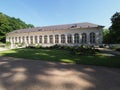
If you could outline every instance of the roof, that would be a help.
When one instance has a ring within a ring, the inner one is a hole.
[[[78,23],[70,24],[58,25],[48,26],[38,27],[25,29],[15,30],[9,33],[9,34],[12,33],[21,33],[34,32],[44,31],[53,30],[60,30],[71,29],[84,28],[89,28],[102,27],[103,29],[104,26],[99,25],[91,23],[86,22],[84,23]]]

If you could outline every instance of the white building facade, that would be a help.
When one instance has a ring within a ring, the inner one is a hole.
[[[57,44],[59,45],[76,46],[76,45],[79,46],[84,44],[87,45],[97,45],[102,44],[102,36],[103,38],[102,32],[103,26],[90,23],[76,23],[74,24],[70,24],[60,25],[50,26],[40,27],[24,29],[19,30],[15,30],[11,32],[6,35],[6,42],[11,42],[11,45],[14,46],[15,46],[16,42],[18,44],[24,43],[25,46],[33,45],[50,46]]]

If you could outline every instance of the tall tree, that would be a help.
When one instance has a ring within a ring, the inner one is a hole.
[[[109,44],[110,42],[110,38],[109,40],[110,36],[110,30],[108,29],[103,29],[103,43]]]
[[[5,37],[6,33],[10,32],[14,30],[21,29],[30,28],[35,27],[31,24],[27,24],[23,21],[18,18],[11,17],[6,15],[2,13],[0,13],[0,42],[5,42]]]
[[[112,44],[113,43],[120,43],[120,12],[116,12],[111,18],[112,25],[111,26],[109,29],[110,29],[110,34],[111,40],[110,38]]]

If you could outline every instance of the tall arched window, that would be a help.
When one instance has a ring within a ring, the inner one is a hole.
[[[25,39],[23,35],[22,40],[24,43],[25,41]]]
[[[63,33],[61,36],[61,43],[65,43],[65,35]]]
[[[79,34],[77,33],[75,34],[74,35],[74,43],[79,43]]]
[[[69,34],[67,36],[67,41],[68,43],[72,43],[72,36],[73,35]]]
[[[27,35],[26,38],[27,43],[29,43],[29,37]]]
[[[17,44],[17,37],[15,37],[15,41]]]
[[[53,35],[50,35],[49,37],[50,43],[53,43]]]
[[[19,37],[19,43],[21,43],[21,37]]]
[[[82,33],[82,43],[84,43],[82,44],[87,43],[87,37],[86,33]]]
[[[14,37],[12,37],[12,41],[14,44]]]
[[[55,35],[55,43],[59,43],[59,35]]]
[[[33,43],[33,36],[30,36],[30,39],[32,45]]]
[[[44,43],[47,43],[47,35],[45,35],[44,38]]]
[[[95,34],[96,33],[92,32],[90,34],[90,43],[93,44],[95,43]]]
[[[39,36],[39,43],[42,43],[42,36]]]
[[[38,38],[39,37],[35,36],[35,44],[39,43],[37,42]]]

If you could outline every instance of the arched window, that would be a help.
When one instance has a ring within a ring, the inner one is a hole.
[[[21,37],[19,37],[19,43],[21,43]]]
[[[25,41],[25,39],[23,35],[22,40],[24,43]]]
[[[12,37],[12,41],[14,44],[14,37]]]
[[[44,43],[47,43],[47,35],[45,35],[44,38]]]
[[[26,36],[26,42],[29,43],[29,38],[30,37]]]
[[[75,34],[74,35],[74,43],[79,43],[79,34],[77,33]]]
[[[63,33],[61,36],[61,43],[65,43],[65,35]]]
[[[72,43],[72,36],[73,35],[69,34],[67,36],[67,41],[68,43]]]
[[[33,36],[30,36],[30,39],[32,45],[33,43]]]
[[[36,41],[38,41],[38,37],[36,35],[35,38],[35,44],[39,43]]]
[[[82,43],[84,43],[82,44],[87,43],[87,37],[86,33],[82,33]]]
[[[55,43],[59,43],[59,35],[55,35]]]
[[[42,36],[39,36],[39,43],[42,43]]]
[[[15,41],[17,44],[17,37],[15,37]]]
[[[49,37],[50,43],[53,43],[53,35],[50,35]]]
[[[96,33],[92,32],[90,34],[90,43],[93,44],[95,43],[95,34]]]

